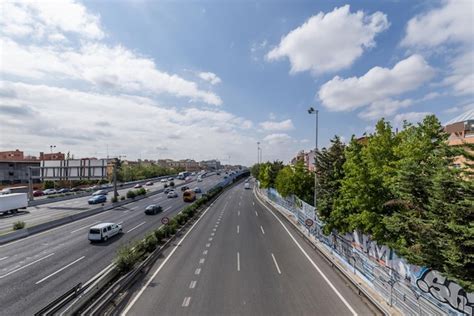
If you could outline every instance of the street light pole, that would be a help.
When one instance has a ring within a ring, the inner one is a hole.
[[[260,162],[260,142],[257,142],[257,163],[259,166]]]
[[[314,206],[316,210],[317,196],[317,187],[318,181],[316,169],[316,157],[318,149],[318,115],[319,111],[314,109],[315,108],[311,107],[307,110],[309,114],[315,114],[315,141],[314,160],[313,164],[314,168],[314,186],[315,184],[314,191]]]

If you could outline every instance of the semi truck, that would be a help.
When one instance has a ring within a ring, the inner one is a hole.
[[[25,209],[28,205],[27,193],[12,193],[10,194],[0,195],[0,213],[6,214],[7,213],[16,213],[18,209]]]

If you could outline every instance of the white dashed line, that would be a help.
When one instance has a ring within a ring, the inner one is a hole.
[[[212,241],[214,239],[211,237],[207,240]]]
[[[199,275],[201,271],[201,268],[197,268],[195,271],[195,275]]]
[[[4,260],[5,259],[10,258],[8,257],[2,257],[1,259],[0,257],[0,261]]]
[[[196,285],[197,281],[191,281],[190,285],[189,286],[190,289],[194,289]]]
[[[211,232],[211,236],[215,236],[215,235],[214,231],[212,234]]]
[[[27,267],[32,265],[33,264],[38,262],[51,256],[55,254],[56,253],[52,253],[46,256],[36,260],[26,265],[13,270],[5,274],[0,276],[0,280],[1,279],[5,277],[23,269]]]
[[[165,212],[171,209],[173,207],[171,206],[167,207],[166,210],[165,208],[163,212]]]
[[[238,211],[238,216],[240,216],[240,211]]]
[[[188,307],[190,302],[191,297],[185,297],[183,302],[182,305],[184,307]]]
[[[265,234],[265,232],[262,226],[260,226],[262,233],[263,234]]]
[[[201,258],[199,262],[201,264],[203,264],[205,262],[205,258]]]
[[[239,225],[237,225],[237,234],[239,234]]]
[[[208,250],[204,250],[203,253],[203,255],[207,255],[208,254]]]
[[[240,271],[240,255],[238,251],[237,254],[237,271]]]
[[[206,246],[208,248],[212,245],[209,243],[207,243]]]
[[[36,282],[35,284],[39,284],[53,276],[69,267],[72,265],[85,258],[85,256],[83,256],[65,266],[51,274]]]
[[[281,274],[281,270],[280,269],[273,253],[271,253],[271,255],[273,259],[274,263],[279,274]]]
[[[98,221],[96,222],[95,222],[91,224],[83,226],[77,229],[70,232],[71,234],[76,232],[85,228],[89,228],[94,225],[101,222]]]
[[[258,218],[258,214],[256,210],[255,213]]]

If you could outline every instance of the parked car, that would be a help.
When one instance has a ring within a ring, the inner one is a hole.
[[[167,197],[170,198],[174,198],[178,197],[178,194],[173,190],[169,192],[168,191]]]
[[[45,193],[41,190],[37,190],[33,191],[33,196],[36,197],[43,196],[44,194]]]
[[[48,195],[55,194],[58,192],[54,189],[47,189],[43,191],[44,195]]]
[[[181,188],[181,192],[182,190],[183,192],[189,189],[189,187],[187,186],[182,186]]]
[[[61,194],[70,192],[70,189],[66,188],[62,188],[58,190],[57,193]]]
[[[169,177],[168,180],[169,181],[173,181],[175,179],[173,177]]]
[[[203,180],[201,176],[200,175],[197,179],[197,182],[202,182]]]
[[[168,179],[164,178],[159,181],[163,183],[167,182],[167,180]]]
[[[136,184],[134,187],[135,189],[142,188],[142,185],[140,184]]]
[[[72,187],[70,191],[73,192],[78,192],[84,190],[82,188],[78,187],[74,187],[73,189]]]
[[[102,223],[94,226],[90,228],[89,232],[88,237],[91,243],[95,241],[106,241],[110,238],[120,233],[122,233],[122,227],[120,224],[110,223]]]
[[[152,186],[155,184],[151,181],[147,181],[149,182],[146,182],[146,186]]]
[[[196,193],[202,193],[201,189],[198,187],[196,187],[192,190]]]
[[[97,190],[99,191],[95,191],[92,195],[93,196],[102,195],[106,195],[109,193],[105,190]]]
[[[94,204],[105,203],[107,199],[106,195],[94,195],[96,196],[92,196],[88,201],[88,204]]]
[[[145,210],[145,214],[150,215],[154,215],[159,213],[163,211],[162,207],[157,205],[152,204],[152,205],[147,206]]]

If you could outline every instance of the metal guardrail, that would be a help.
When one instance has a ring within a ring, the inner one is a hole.
[[[36,313],[33,315],[52,315],[54,314],[64,306],[71,300],[76,297],[78,296],[81,291],[81,289],[82,283],[78,283],[78,284],[68,291],[53,301]]]

